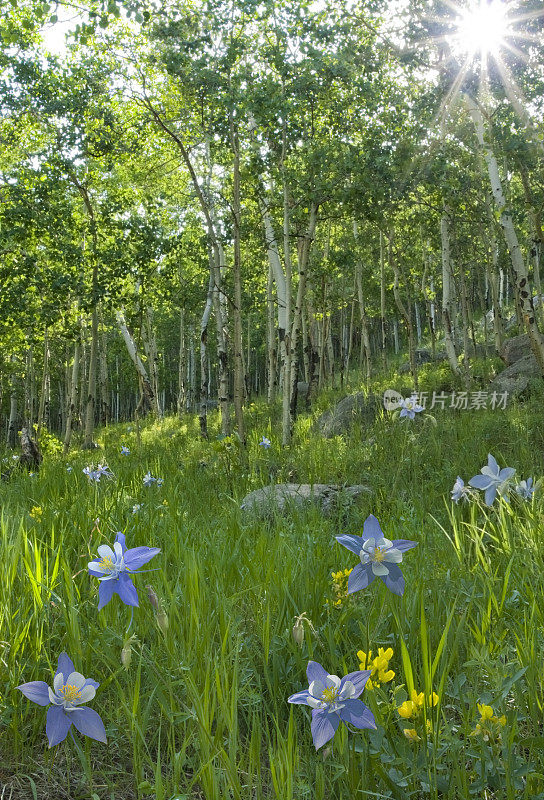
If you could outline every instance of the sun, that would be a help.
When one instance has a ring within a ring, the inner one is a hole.
[[[508,5],[500,0],[477,0],[476,4],[462,11],[457,21],[457,28],[455,36],[455,47],[460,52],[471,56],[480,55],[483,60],[489,55],[496,56],[504,45],[509,33]]]

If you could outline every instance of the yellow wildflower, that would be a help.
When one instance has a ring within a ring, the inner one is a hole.
[[[478,703],[477,706],[482,720],[491,720],[494,715],[493,708],[490,706]]]
[[[422,692],[418,694],[415,690],[412,690],[411,695],[412,702],[417,705],[418,709],[423,708],[424,704],[424,693]],[[438,702],[439,698],[435,692],[428,695],[427,701],[427,705],[431,707],[435,706]]]
[[[341,606],[344,601],[348,596],[348,579],[352,569],[339,570],[341,571],[331,573],[333,587],[332,585],[333,591],[336,596],[335,600],[333,600],[333,605],[337,606]]]
[[[417,715],[417,708],[412,701],[406,700],[397,710],[400,716],[405,719],[411,719],[412,717]]]
[[[30,517],[39,522],[41,521],[42,516],[43,512],[41,507],[39,506],[33,506],[29,513]]]
[[[506,719],[505,715],[498,717],[495,715],[492,707],[487,705],[478,703],[477,707],[480,714],[480,719],[475,728],[469,735],[474,736],[481,735],[484,741],[501,742],[501,737],[500,728],[506,726]]]
[[[419,741],[422,739],[418,735],[415,729],[404,729],[403,732],[405,736],[409,741],[414,742]]]
[[[381,684],[391,681],[395,675],[394,671],[389,669],[389,661],[393,655],[393,649],[388,647],[387,651],[380,647],[378,650],[378,656],[372,659],[372,650],[369,650],[368,657],[365,652],[361,650],[356,653],[360,661],[360,670],[371,669],[371,678],[367,681],[366,688],[371,689],[375,687],[379,688]]]
[[[404,702],[397,710],[400,716],[406,719],[414,718],[418,717],[420,712],[424,705],[425,701],[425,696],[423,692],[419,693],[419,694],[413,689],[410,694],[411,699]],[[427,698],[427,703],[429,707],[435,706],[438,702],[439,698],[437,694],[433,692]]]

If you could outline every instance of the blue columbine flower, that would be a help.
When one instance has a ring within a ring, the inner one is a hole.
[[[81,705],[94,698],[99,683],[91,679],[85,679],[83,675],[75,670],[74,664],[64,651],[59,657],[57,669],[53,684],[53,691],[44,681],[35,681],[23,684],[17,687],[28,699],[42,706],[51,705],[47,713],[46,730],[50,748],[65,739],[72,724],[83,734],[100,742],[106,742],[106,735],[103,723],[97,712]]]
[[[317,750],[332,739],[340,723],[351,724],[358,729],[369,728],[377,729],[376,723],[372,713],[363,702],[357,699],[363,690],[372,671],[368,670],[350,673],[341,679],[335,675],[329,675],[319,663],[310,660],[307,669],[309,688],[288,697],[288,703],[309,705],[312,709],[312,719],[311,728],[314,745]]]
[[[113,549],[107,545],[101,545],[98,549],[99,560],[88,563],[89,573],[99,578],[99,601],[98,610],[102,609],[111,599],[116,592],[127,606],[139,606],[137,591],[130,576],[160,552],[160,549],[143,546],[126,550],[125,535],[118,531]]]
[[[130,455],[130,450],[127,446],[123,445],[121,447],[121,454],[124,455]]]
[[[451,499],[457,503],[461,500],[465,501],[469,501],[471,493],[469,487],[465,486],[464,482],[458,475],[455,483],[451,492]]]
[[[83,469],[83,473],[88,477],[91,482],[100,482],[101,477],[113,478],[113,474],[106,465],[98,464],[95,470],[92,467],[88,466]]]
[[[536,488],[533,484],[533,479],[529,478],[527,481],[523,480],[516,484],[514,488],[518,495],[527,500],[531,500]]]
[[[415,419],[415,414],[423,411],[423,407],[417,403],[417,394],[413,394],[410,398],[406,398],[401,400],[399,406],[401,409],[399,417],[401,418],[406,417],[411,419]]]
[[[271,441],[263,435],[261,440],[258,444],[258,445],[263,447],[268,450],[271,446]]]
[[[348,578],[348,593],[352,593],[365,588],[378,576],[392,592],[398,595],[403,595],[405,583],[398,563],[402,562],[402,553],[416,546],[417,542],[402,539],[393,541],[386,539],[375,516],[369,515],[364,523],[363,536],[347,534],[336,537],[337,541],[351,551],[359,555],[362,562],[354,567]]]
[[[92,467],[88,466],[82,469],[83,473],[88,477],[89,481],[93,481],[98,482],[100,481],[100,476]]]
[[[152,476],[150,472],[147,472],[143,479],[143,482],[144,486],[149,487],[157,482],[156,478]]]
[[[488,453],[488,465],[481,468],[481,474],[475,476],[469,480],[469,486],[485,491],[485,501],[488,506],[492,505],[498,493],[506,500],[509,487],[508,482],[511,477],[515,474],[516,470],[507,466],[501,470],[493,456]]]

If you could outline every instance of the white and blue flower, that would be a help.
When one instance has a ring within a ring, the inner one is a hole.
[[[101,742],[106,742],[106,734],[102,720],[96,711],[81,706],[94,698],[99,683],[91,679],[85,679],[83,675],[75,670],[74,664],[64,651],[59,657],[52,690],[44,681],[35,681],[23,684],[17,687],[28,699],[42,706],[51,705],[47,712],[46,731],[50,748],[64,740],[73,724],[80,733]]]
[[[414,419],[416,413],[419,413],[424,410],[422,406],[417,403],[418,394],[414,394],[409,398],[405,398],[400,401],[399,406],[401,409],[400,413],[399,418],[407,418]]]
[[[469,486],[485,491],[485,503],[491,507],[498,494],[508,502],[508,492],[510,488],[510,480],[517,471],[513,468],[507,467],[500,469],[496,460],[491,454],[488,454],[488,464],[481,469],[481,474],[475,476],[469,480]]]
[[[309,661],[307,667],[308,689],[294,694],[288,698],[288,703],[309,705],[312,709],[312,719],[311,728],[314,745],[317,750],[332,739],[340,723],[350,724],[359,729],[369,728],[376,729],[376,724],[373,714],[361,700],[357,699],[363,691],[371,672],[367,670],[350,673],[341,679],[335,675],[331,675],[317,662]]]
[[[523,480],[514,486],[516,493],[524,499],[527,500],[531,500],[536,488],[533,484],[533,479],[528,477],[527,481]]]
[[[379,523],[375,516],[369,515],[363,525],[363,536],[347,534],[336,537],[338,542],[359,556],[361,563],[356,565],[352,570],[348,579],[348,594],[358,591],[367,587],[376,577],[380,577],[390,591],[398,595],[403,595],[405,585],[404,578],[398,564],[402,562],[402,553],[416,546],[417,542],[401,539],[392,541],[384,537]]]
[[[469,487],[465,485],[463,480],[458,476],[451,492],[451,499],[457,504],[461,500],[467,502],[469,501],[472,493]]]

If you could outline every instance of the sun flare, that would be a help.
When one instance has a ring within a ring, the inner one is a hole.
[[[479,2],[461,13],[457,23],[456,44],[459,50],[470,55],[480,54],[483,59],[488,55],[497,55],[504,44],[509,32],[508,7],[506,3],[496,0],[489,2],[485,0],[479,0]]]

